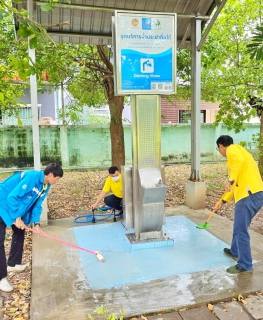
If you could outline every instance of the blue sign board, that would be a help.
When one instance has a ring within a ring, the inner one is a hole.
[[[115,16],[115,79],[117,80],[116,93],[120,95],[141,93],[146,94],[164,94],[168,95],[175,93],[176,61],[176,14],[157,14],[120,12],[116,11]]]

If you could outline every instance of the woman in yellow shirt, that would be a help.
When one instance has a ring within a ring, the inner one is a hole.
[[[109,175],[105,182],[104,186],[102,190],[95,203],[91,205],[92,209],[96,209],[98,205],[103,198],[104,198],[104,202],[106,205],[122,211],[122,197],[123,199],[122,190],[122,176],[117,167],[113,166],[109,168]],[[107,196],[106,196],[109,192],[113,193]]]
[[[221,203],[214,211],[218,211],[222,206],[222,204],[227,202],[234,198],[235,206],[233,233],[232,243],[230,249],[226,248],[224,250],[225,254],[230,256],[237,261],[236,265],[228,268],[227,272],[235,274],[246,271],[252,271],[253,268],[250,243],[249,227],[253,218],[263,205],[263,184],[257,164],[250,153],[244,148],[239,145],[233,144],[233,138],[227,135],[222,135],[216,141],[219,152],[228,159],[227,161],[229,180],[225,188],[226,194]]]

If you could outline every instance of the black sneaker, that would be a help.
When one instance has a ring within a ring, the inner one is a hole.
[[[238,259],[238,257],[232,255],[231,251],[229,250],[231,249],[225,248],[223,250],[225,254],[229,256],[235,260],[236,262]]]

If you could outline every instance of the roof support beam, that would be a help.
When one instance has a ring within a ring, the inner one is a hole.
[[[200,51],[202,46],[208,35],[216,19],[223,8],[227,1],[228,0],[222,0],[213,16],[208,24],[202,37],[197,47],[197,51]]]
[[[83,33],[75,33],[62,31],[62,32],[57,31],[47,30],[47,33],[52,36],[56,36],[73,37],[78,37],[87,38],[87,37],[91,38],[95,38],[112,39],[112,34],[107,34]]]

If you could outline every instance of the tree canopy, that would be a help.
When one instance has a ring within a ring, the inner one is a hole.
[[[203,49],[202,62],[202,99],[220,102],[220,109],[216,119],[216,125],[221,121],[227,125],[228,129],[233,129],[237,132],[245,128],[244,123],[249,121],[251,117],[257,115],[257,110],[251,104],[251,98],[263,97],[262,75],[263,64],[252,59],[247,49],[247,45],[251,42],[251,34],[257,24],[261,18],[262,3],[258,0],[254,1],[244,0],[243,1],[229,0],[220,15],[217,19],[210,33]]]
[[[121,120],[124,98],[114,96],[113,68],[111,62],[111,49],[106,46],[96,46],[65,44],[54,44],[49,40],[44,27],[39,25],[29,18],[26,12],[19,12],[9,6],[7,1],[0,0],[1,29],[0,72],[0,110],[12,109],[23,90],[24,83],[19,86],[12,83],[11,79],[15,72],[18,72],[20,78],[25,79],[31,74],[37,73],[39,90],[44,90],[41,74],[46,71],[49,76],[49,84],[55,88],[62,85],[68,89],[76,102],[71,107],[70,114],[81,112],[83,106],[98,106],[106,103],[110,106],[111,118],[111,124],[114,128],[111,134],[117,140],[111,143],[120,145],[123,150],[114,148],[114,152],[117,156],[122,153],[121,160],[116,165],[124,164],[124,150],[123,133]],[[222,122],[226,124],[228,129],[233,129],[237,132],[245,128],[245,123],[253,116],[257,115],[261,118],[261,100],[263,96],[262,75],[262,61],[253,58],[259,58],[262,47],[260,36],[263,29],[257,28],[258,43],[251,41],[252,33],[261,22],[262,5],[260,0],[228,0],[224,8],[214,24],[202,49],[202,100],[216,102],[220,102],[220,109],[217,115],[215,124]],[[178,50],[177,63],[177,90],[176,99],[183,100],[190,97],[191,68],[190,61],[190,52],[186,50]],[[20,28],[17,35],[25,38],[29,37],[30,48],[36,48],[36,63],[32,65],[27,54],[27,41],[22,42],[17,40],[15,36],[12,15],[8,14],[12,9],[14,14],[20,21]],[[43,11],[52,9],[52,1],[47,1],[42,6]],[[121,135],[121,142],[117,139]],[[258,45],[256,50],[254,44]]]

